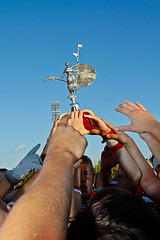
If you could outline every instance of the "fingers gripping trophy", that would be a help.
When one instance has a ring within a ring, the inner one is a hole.
[[[78,44],[78,49],[75,51],[77,52],[72,54],[77,58],[77,62],[75,65],[71,66],[70,67],[68,61],[65,62],[66,67],[64,70],[62,77],[60,78],[54,76],[50,76],[42,81],[44,82],[48,80],[59,80],[64,82],[67,83],[67,87],[70,95],[68,97],[71,101],[72,102],[70,105],[70,111],[76,111],[80,110],[79,104],[76,102],[76,98],[77,90],[80,90],[79,86],[80,87],[85,87],[90,85],[94,82],[96,77],[96,73],[95,69],[91,66],[87,64],[80,64],[79,61],[79,53],[82,47],[82,44]],[[67,80],[64,80],[65,75],[67,75]]]

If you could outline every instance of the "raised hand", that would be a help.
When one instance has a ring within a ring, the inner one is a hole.
[[[90,134],[90,130],[85,129],[83,122],[83,112],[85,111],[80,110],[82,111],[74,111],[70,113],[71,118],[68,121],[68,126],[72,126],[73,128],[77,130],[83,135]],[[91,111],[90,112],[91,114]]]
[[[80,159],[82,157],[87,146],[87,141],[82,135],[79,131],[77,131],[71,126],[67,126],[68,121],[70,117],[69,115],[65,115],[60,121],[58,124],[57,128],[53,136],[51,137],[47,152],[47,156],[50,152],[61,154],[62,153],[68,153],[72,155],[73,157],[73,163],[74,163]]]
[[[97,135],[104,136],[108,133],[109,133],[111,129],[107,126],[105,122],[94,114],[91,110],[84,110],[84,112],[88,112],[90,114],[88,115],[84,115],[84,117],[86,117],[90,119],[93,127],[93,129],[91,129],[89,134],[93,135]]]
[[[35,154],[39,148],[40,146],[40,144],[38,144],[22,159],[16,167],[11,170],[9,170],[5,172],[5,176],[11,184],[13,186],[22,181],[22,183],[23,183],[32,176],[33,173],[36,172],[41,169],[42,165],[42,161],[39,155]]]
[[[143,107],[140,103],[136,102],[136,104],[134,104],[126,100],[125,103],[119,104],[119,107],[121,108],[116,108],[116,111],[124,114],[130,118],[131,122],[131,124],[127,126],[118,126],[118,129],[121,131],[131,131],[135,132],[140,133],[150,132],[150,129],[155,122],[158,122],[154,116]]]

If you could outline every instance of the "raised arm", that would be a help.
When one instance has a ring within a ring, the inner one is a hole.
[[[97,188],[102,187],[107,187],[111,186],[112,182],[112,178],[111,169],[117,165],[118,163],[118,162],[113,153],[109,148],[107,145],[104,148],[104,149],[101,154],[101,169],[98,176],[96,183],[96,186]]]
[[[118,131],[115,134],[107,135],[108,138],[113,138],[119,141],[124,144],[126,148],[132,156],[139,167],[142,173],[142,176],[140,181],[140,185],[143,190],[153,201],[158,202],[160,201],[160,190],[159,192],[160,186],[160,182],[156,177],[152,169],[148,163],[143,156],[133,139],[126,134]]]
[[[60,119],[55,120],[53,124],[53,126],[50,132],[49,137],[48,137],[45,145],[42,152],[40,158],[41,156],[41,158],[43,162],[45,158],[47,153],[47,149],[51,138],[54,134],[57,128],[57,126],[62,117],[66,115],[68,113],[64,113],[60,115],[59,118]]]
[[[81,160],[80,160],[74,164],[73,169],[73,181],[72,198],[70,214],[70,218],[72,218],[76,215],[81,211],[81,193],[82,195],[80,187],[81,181],[81,174],[80,163],[83,161]]]
[[[5,173],[5,176],[1,179],[0,184],[0,199],[4,198],[4,197],[8,192],[11,186],[14,186],[19,183],[21,186],[25,182],[31,177],[34,172],[36,172],[41,169],[42,165],[42,161],[40,157],[36,154],[35,154],[38,149],[39,149],[40,145],[41,144],[37,144],[19,163],[16,167],[11,170],[7,170]]]
[[[20,240],[37,239],[41,240],[48,239],[52,239],[57,240],[66,239],[66,234],[70,209],[72,186],[72,178],[73,164],[81,158],[84,153],[87,143],[86,139],[77,131],[71,127],[66,127],[67,118],[63,117],[55,133],[52,137],[49,144],[44,164],[39,176],[33,185],[18,201],[9,214],[1,230],[0,236],[1,240],[12,239]]]
[[[140,134],[140,136],[147,144],[150,150],[155,157],[160,164],[160,140],[156,140],[158,139],[156,138],[151,134],[147,133],[144,133]]]
[[[109,182],[105,176],[109,177],[109,172],[112,167],[119,163],[119,164],[121,168],[124,172],[125,174],[125,178],[124,178],[119,182],[118,186],[121,187],[125,188],[131,191],[135,191],[139,183],[141,176],[141,172],[138,166],[131,155],[123,145],[117,141],[116,141],[112,139],[108,139],[107,136],[112,133],[114,133],[115,127],[111,124],[102,119],[103,120],[99,120],[99,122],[101,121],[107,126],[109,130],[108,131],[109,133],[105,135],[104,134],[102,135],[103,139],[103,143],[104,142],[106,141],[107,145],[102,153],[101,158],[102,168],[100,174],[101,180],[103,180],[103,182],[104,186],[110,183]],[[92,115],[91,118],[92,120]]]

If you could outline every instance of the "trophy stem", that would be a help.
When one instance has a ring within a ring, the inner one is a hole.
[[[70,112],[75,111],[79,111],[80,109],[80,107],[78,103],[74,101],[70,104]]]

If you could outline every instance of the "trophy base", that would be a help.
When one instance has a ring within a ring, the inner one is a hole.
[[[79,104],[75,102],[76,103],[71,103],[70,106],[70,112],[77,111],[81,110],[80,109],[80,108]]]

